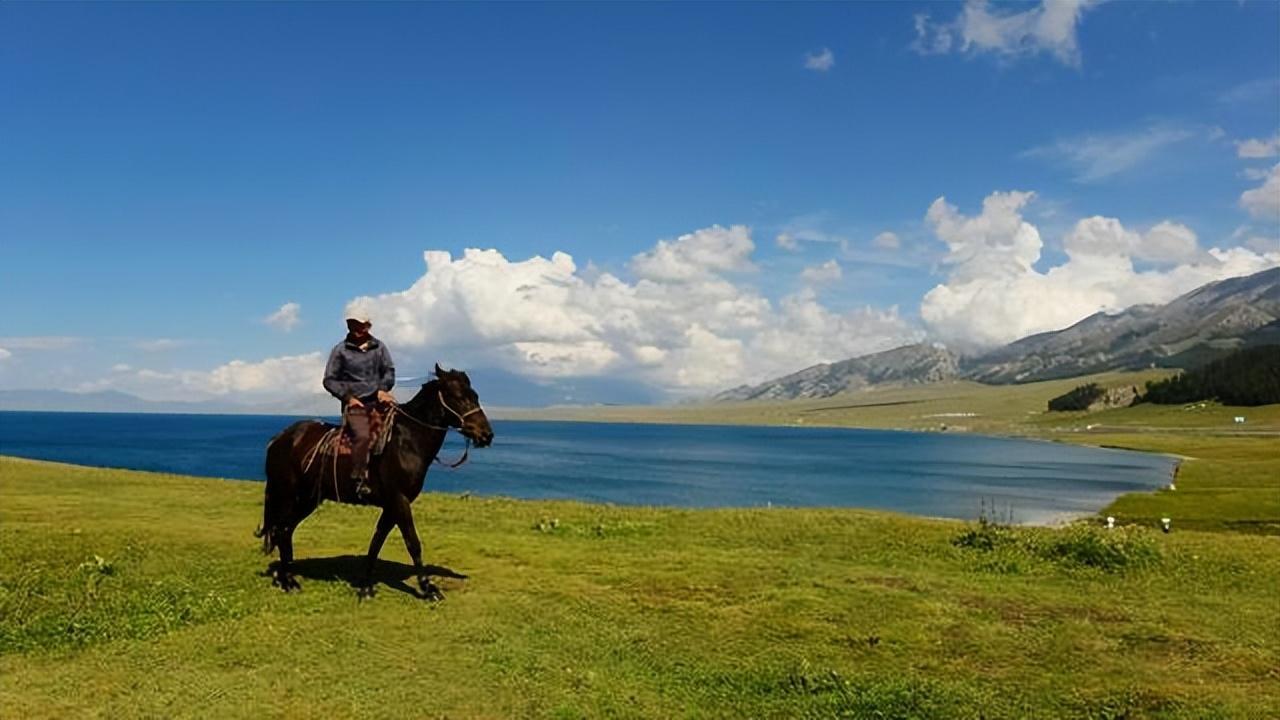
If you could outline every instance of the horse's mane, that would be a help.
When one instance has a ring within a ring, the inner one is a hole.
[[[414,416],[421,419],[423,411],[427,410],[427,403],[429,403],[439,389],[439,384],[438,380],[434,378],[423,384],[417,392],[410,400],[403,404],[404,409]]]

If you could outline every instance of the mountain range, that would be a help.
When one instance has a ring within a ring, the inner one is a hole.
[[[961,355],[939,345],[917,344],[833,363],[816,365],[757,385],[743,385],[717,394],[714,401],[732,401],[819,398],[878,385],[908,385],[962,379],[992,384],[1022,383],[1076,376],[1112,370],[1139,369],[1154,366],[1183,368],[1196,366],[1245,346],[1280,343],[1280,267],[1254,274],[1210,283],[1162,305],[1137,305],[1114,314],[1096,313],[1065,329],[1033,335],[995,349],[972,355]]]

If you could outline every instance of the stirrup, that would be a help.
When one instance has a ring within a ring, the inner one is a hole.
[[[367,499],[372,493],[372,488],[368,485],[367,480],[362,478],[357,481],[355,492],[357,496],[363,499]]]

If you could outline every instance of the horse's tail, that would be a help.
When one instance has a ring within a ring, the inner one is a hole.
[[[270,494],[269,488],[266,494],[266,498],[264,504],[264,515],[262,524],[254,531],[254,538],[262,538],[262,550],[263,554],[272,554],[274,547],[272,518]]]
[[[274,535],[274,509],[271,474],[268,472],[264,496],[262,524],[254,532],[254,538],[262,538],[262,554],[271,554],[275,548]],[[270,467],[270,448],[268,454],[268,467]]]
[[[294,424],[279,433],[269,441],[266,452],[265,469],[266,476],[262,523],[254,532],[255,538],[262,538],[262,553],[271,554],[275,548],[275,530],[279,512],[278,503],[281,494],[277,485],[284,480],[283,474],[289,472],[290,452],[293,442],[282,442],[291,432],[296,430],[298,424]]]

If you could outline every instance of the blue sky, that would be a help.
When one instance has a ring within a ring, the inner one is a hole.
[[[925,216],[942,196],[987,249],[1009,243],[984,228],[983,201],[995,192],[1032,191],[1035,197],[1001,212],[1038,230],[1037,278],[1068,260],[1065,239],[1084,217],[1102,216],[1123,224],[1113,242],[1160,244],[1149,232],[1162,222],[1193,232],[1195,253],[1126,252],[1134,272],[1159,271],[1145,300],[1229,270],[1205,268],[1208,249],[1248,248],[1229,268],[1261,268],[1280,247],[1269,182],[1280,124],[1280,3],[975,4],[901,3],[868,4],[0,4],[0,343],[0,387],[91,389],[112,384],[155,396],[256,391],[251,382],[213,387],[198,378],[230,362],[309,356],[337,340],[344,307],[356,297],[401,293],[423,277],[425,250],[496,249],[510,263],[567,252],[589,291],[601,271],[631,286],[642,281],[634,257],[706,228],[746,226],[752,248],[739,262],[694,273],[736,287],[735,304],[769,303],[769,317],[732,324],[695,318],[626,336],[614,326],[588,338],[523,329],[477,330],[503,311],[503,297],[433,327],[442,306],[376,300],[369,307],[422,313],[427,337],[374,320],[404,347],[402,367],[440,358],[542,378],[601,374],[660,384],[665,374],[687,368],[690,391],[715,386],[693,349],[696,324],[744,357],[722,382],[745,381],[784,368],[752,328],[796,325],[780,308],[789,296],[829,313],[792,345],[797,366],[912,339],[1004,339],[960,320],[978,306],[921,311],[927,292],[971,280],[972,238]],[[830,344],[823,335],[861,332],[865,321],[845,314],[895,309],[896,332],[878,322],[863,344]],[[287,302],[299,305],[298,322],[287,332],[262,320]],[[1112,288],[1077,304],[1103,310],[1135,299]],[[600,361],[545,361],[561,353],[605,352]],[[801,274],[831,261],[838,267],[814,283]],[[1030,318],[1029,330],[1064,318]],[[675,255],[696,265],[697,251]]]

